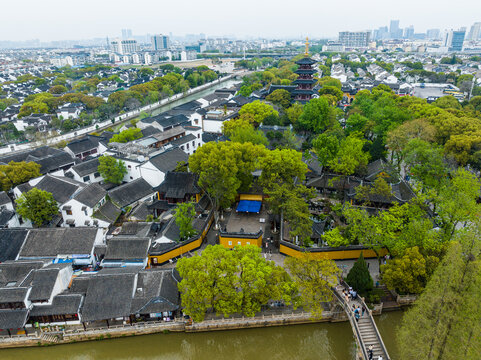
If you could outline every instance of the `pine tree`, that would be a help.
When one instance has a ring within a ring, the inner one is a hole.
[[[373,281],[368,269],[367,264],[364,259],[362,252],[360,256],[351,269],[348,274],[346,280],[349,285],[360,294],[365,294],[373,289]]]

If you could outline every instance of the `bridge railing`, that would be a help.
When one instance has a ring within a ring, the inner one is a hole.
[[[369,310],[368,311],[368,316],[369,320],[373,326],[376,336],[383,351],[386,356],[386,360],[390,360],[390,358],[387,350],[381,336],[373,317],[368,307],[363,298],[359,296],[359,300],[364,308]],[[345,288],[349,288],[349,286],[343,279],[341,283]]]
[[[360,348],[363,358],[367,360],[368,358],[366,347],[363,342],[358,324],[354,317],[354,315],[349,306],[350,305],[346,303],[344,298],[339,294],[336,288],[332,288],[333,292],[337,298],[340,302],[346,313],[348,317],[355,334],[355,336],[357,340],[358,345]]]

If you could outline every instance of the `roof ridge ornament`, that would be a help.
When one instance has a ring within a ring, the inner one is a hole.
[[[309,55],[309,46],[308,37],[306,37],[305,48],[305,57],[308,57]]]

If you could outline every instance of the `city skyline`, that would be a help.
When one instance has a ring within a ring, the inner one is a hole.
[[[454,7],[447,0],[417,2],[410,0],[405,1],[402,8],[392,10],[385,7],[382,2],[375,0],[365,2],[362,8],[353,1],[344,1],[342,9],[350,9],[347,13],[340,12],[337,4],[309,1],[311,10],[307,13],[295,12],[287,3],[280,6],[272,0],[258,2],[247,0],[240,5],[236,5],[234,14],[225,3],[217,0],[206,0],[201,6],[188,0],[182,7],[185,11],[176,15],[177,3],[158,3],[151,0],[144,0],[136,4],[138,9],[149,8],[149,11],[139,11],[138,15],[126,9],[131,8],[131,3],[125,0],[118,1],[114,7],[91,0],[84,1],[80,7],[75,8],[75,17],[71,11],[65,11],[64,1],[56,0],[47,0],[40,3],[28,0],[21,3],[8,2],[2,7],[5,13],[22,15],[21,27],[16,16],[5,17],[0,24],[0,41],[24,41],[34,39],[42,41],[77,40],[104,37],[121,37],[121,29],[132,29],[133,35],[168,33],[179,35],[204,33],[210,36],[221,36],[235,33],[235,37],[298,38],[306,36],[316,38],[336,38],[340,31],[350,31],[373,30],[383,26],[389,26],[391,19],[399,20],[399,27],[404,28],[414,25],[414,32],[424,32],[429,29],[437,28],[441,30],[467,27],[468,32],[473,23],[480,21],[481,6],[478,2],[470,1],[462,6]],[[425,21],[428,13],[430,21]]]

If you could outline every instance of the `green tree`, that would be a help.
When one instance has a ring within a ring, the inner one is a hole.
[[[304,105],[302,113],[295,124],[295,126],[298,130],[305,131],[317,134],[325,130],[328,126],[335,118],[335,114],[333,110],[326,99],[321,97],[322,98],[313,99]]]
[[[400,358],[407,360],[433,360],[478,359],[481,346],[481,309],[479,305],[479,290],[481,286],[481,259],[479,222],[468,231],[460,234],[450,246],[446,254],[429,281],[424,291],[411,309],[404,315],[397,339],[399,344]]]
[[[20,184],[24,183],[33,178],[40,176],[40,165],[34,162],[24,162],[26,161],[18,162],[11,161],[6,165],[0,165],[0,183],[3,191],[8,191],[13,188]]]
[[[259,100],[252,101],[254,102],[243,105],[239,111],[239,115],[247,114],[252,115],[254,123],[261,124],[265,118],[271,115],[279,116],[278,112],[273,109],[273,107]]]
[[[350,286],[360,294],[365,295],[370,292],[373,288],[373,281],[369,272],[369,270],[363,256],[362,251],[361,254],[357,261],[354,264],[347,276],[346,281]]]
[[[36,226],[40,226],[50,221],[58,212],[58,205],[51,193],[35,188],[33,188],[27,192],[22,194],[16,201],[16,212],[23,217],[32,221]]]
[[[451,182],[446,182],[439,192],[439,199],[437,202],[437,211],[447,239],[449,239],[453,236],[458,224],[463,223],[465,224],[470,221],[474,221],[477,216],[479,216],[480,206],[477,202],[481,193],[481,182],[478,177],[463,168],[459,168],[453,175]]]
[[[274,90],[271,94],[266,97],[266,100],[271,102],[284,108],[290,107],[289,106],[291,102],[291,97],[290,93],[286,90],[282,89],[276,89],[278,90]]]
[[[179,228],[180,232],[179,236],[181,241],[189,238],[196,234],[196,230],[193,227],[193,223],[196,214],[195,209],[193,203],[187,202],[189,203],[179,203],[176,208],[174,214],[175,219],[176,223]]]
[[[339,140],[335,135],[324,132],[316,137],[312,142],[313,148],[316,154],[320,164],[323,166],[327,166],[332,160],[334,160],[339,150]]]
[[[98,171],[101,175],[105,181],[114,184],[120,184],[127,173],[127,170],[123,161],[119,159],[118,160],[110,156],[104,155],[99,158],[99,162]]]
[[[332,95],[337,101],[341,101],[343,97],[343,92],[338,88],[334,86],[330,86],[324,85],[319,91],[319,95]]]
[[[298,103],[294,103],[293,105],[285,110],[286,115],[289,120],[291,124],[296,124],[303,111],[303,105],[302,105]]]
[[[329,76],[325,76],[320,79],[319,78],[319,83],[322,87],[326,86],[330,86],[338,88],[339,90],[342,88],[342,84],[340,80],[333,78]]]
[[[462,107],[460,103],[454,96],[450,95],[446,96],[444,96],[439,98],[432,103],[435,106],[445,109],[461,109]]]
[[[336,155],[328,164],[331,169],[340,174],[345,175],[351,175],[356,172],[361,172],[367,165],[370,157],[369,153],[364,152],[363,148],[365,141],[353,135],[351,135],[340,141],[339,150]]]
[[[334,261],[327,259],[316,259],[311,253],[305,252],[300,258],[292,257],[286,257],[285,264],[295,283],[300,291],[302,304],[304,309],[310,312],[313,318],[322,318],[323,307],[322,303],[328,302],[332,301],[332,292],[331,288],[337,285],[340,272]]]
[[[68,90],[65,86],[61,85],[53,85],[48,91],[49,93],[54,94],[62,94],[67,92]]]
[[[254,144],[267,146],[269,142],[264,133],[260,130],[255,130],[251,124],[249,128],[241,128],[235,129],[235,131],[231,134],[230,139],[232,141],[242,143],[250,142],[250,143]]]
[[[252,182],[252,173],[257,167],[257,159],[263,157],[266,150],[264,146],[254,145],[250,143],[229,142],[211,142],[207,143],[201,147],[193,154],[189,157],[189,166],[191,171],[199,175],[199,184],[208,195],[213,205],[216,225],[218,225],[219,210],[230,206],[234,201],[239,189],[248,189]]]
[[[110,143],[114,142],[123,143],[129,142],[140,138],[143,136],[140,128],[137,128],[133,127],[123,131],[118,134],[113,135],[109,142]]]
[[[394,289],[401,294],[418,294],[422,292],[430,276],[438,264],[439,260],[437,257],[431,256],[424,257],[419,251],[419,247],[414,247],[412,248],[408,248],[402,257],[393,259],[386,264],[381,266],[382,276],[383,283],[390,289]]]
[[[202,321],[209,310],[226,317],[231,314],[241,312],[247,316],[253,316],[270,300],[282,300],[288,305],[296,302],[298,290],[284,269],[265,259],[260,255],[260,248],[253,246],[237,247],[234,252],[219,245],[206,247],[202,254],[179,260],[177,268],[183,280],[178,284],[184,312],[192,317],[194,321]]]

